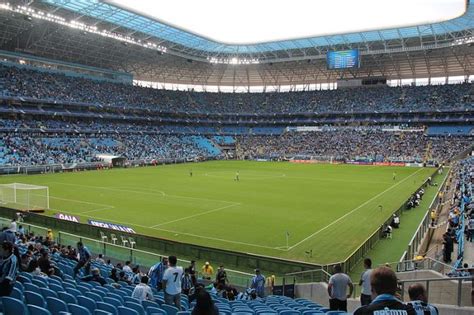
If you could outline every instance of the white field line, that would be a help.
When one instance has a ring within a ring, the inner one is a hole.
[[[265,175],[259,175],[251,174],[247,176],[245,173],[243,177],[241,173],[240,178],[240,179],[257,180],[265,180],[278,178],[282,178],[286,177],[286,174]],[[228,176],[224,175],[215,175],[216,173],[219,174],[218,172],[214,173],[205,173],[204,176],[214,178],[227,179],[225,178],[232,179],[236,175],[229,174]]]
[[[189,233],[184,233],[165,229],[159,228],[153,228],[153,229],[167,232],[172,233],[184,235],[194,237],[205,239],[207,239],[217,241],[228,243],[244,245],[261,248],[271,249],[275,250],[276,249],[281,251],[285,251],[287,250],[283,250],[273,247],[267,246],[248,243],[230,240],[228,240],[220,238],[216,238],[207,236],[203,236]]]
[[[357,211],[364,206],[382,195],[396,187],[415,175],[419,172],[423,170],[423,168],[420,168],[420,169],[409,176],[398,182],[387,189],[368,200],[363,203],[349,212],[332,222],[324,227],[313,233],[307,237],[302,240],[291,246],[287,249],[289,251],[305,242],[333,225],[337,223],[346,217]]]
[[[81,215],[82,214],[86,214],[90,213],[97,212],[104,210],[108,210],[116,208],[113,206],[109,206],[111,207],[106,207],[94,209],[78,213]]]
[[[149,228],[153,228],[181,221],[196,217],[219,211],[225,209],[239,205],[241,204],[237,203],[234,203],[236,204],[232,204],[217,208],[202,212],[192,215],[185,217],[184,217],[170,221],[169,221],[152,226]]]
[[[114,206],[106,204],[97,203],[93,202],[89,202],[85,201],[72,199],[50,196],[49,198],[60,200],[75,202],[80,203],[94,205],[96,205],[108,207],[114,207]]]
[[[107,187],[100,186],[86,185],[75,184],[56,182],[49,182],[52,184],[57,184],[73,186],[89,188],[94,189],[100,189],[120,192],[124,192],[141,194],[150,195],[156,196],[157,194],[166,197],[197,200],[210,201],[232,204],[237,204],[238,202],[224,200],[195,197],[184,196],[167,194],[163,191],[159,190],[154,190],[145,188],[139,191],[137,190],[124,189]]]
[[[332,178],[314,178],[310,177],[294,176],[286,176],[286,178],[291,179],[299,179],[315,181],[323,181],[338,182],[357,183],[370,184],[368,183],[381,184],[387,184],[393,182],[391,181],[366,181],[352,180],[348,180]]]
[[[66,198],[62,198],[58,197],[50,196],[50,198],[54,199],[67,201],[85,204],[92,205],[97,205],[101,206],[100,208],[96,208],[88,210],[81,212],[77,212],[77,214],[84,214],[101,211],[102,210],[114,209],[116,207],[112,205],[84,201]],[[60,212],[62,211],[58,209],[57,209],[56,210]]]

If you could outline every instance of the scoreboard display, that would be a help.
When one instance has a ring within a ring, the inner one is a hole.
[[[327,67],[331,70],[340,69],[355,68],[359,68],[360,64],[360,59],[359,52],[356,48],[352,50],[338,51],[331,51],[327,53]]]

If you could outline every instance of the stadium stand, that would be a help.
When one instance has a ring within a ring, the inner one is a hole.
[[[17,97],[67,102],[107,105],[117,107],[142,108],[167,112],[228,113],[250,114],[255,113],[286,113],[375,112],[393,112],[451,110],[473,109],[472,84],[437,85],[412,87],[383,87],[341,90],[277,93],[204,93],[161,90],[108,82],[96,81],[56,74],[2,65],[0,69],[0,77],[4,77],[0,84],[1,97]]]

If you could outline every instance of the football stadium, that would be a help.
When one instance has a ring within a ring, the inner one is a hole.
[[[0,314],[81,315],[194,315],[433,314],[474,314],[474,51],[474,4],[471,0],[327,1],[263,1],[41,0],[0,0],[0,244]]]

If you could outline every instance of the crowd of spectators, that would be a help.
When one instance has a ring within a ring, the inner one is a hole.
[[[322,132],[288,132],[281,135],[269,136],[247,136],[238,138],[239,155],[249,158],[273,158],[312,157],[316,159],[345,161],[361,159],[379,162],[387,161],[398,162],[422,162],[426,160],[445,161],[466,150],[472,145],[472,140],[468,138],[446,137],[426,137],[423,132],[390,132],[377,129],[352,129],[340,128]]]
[[[474,227],[474,201],[472,197],[474,181],[474,158],[471,157],[462,161],[456,166],[454,183],[455,185],[455,191],[450,202],[450,208],[448,216],[448,226],[446,231],[443,235],[443,260],[447,263],[453,262],[453,253],[455,250],[455,244],[457,244],[457,251],[454,260],[454,269],[460,268],[462,264],[464,256],[464,250],[465,242],[472,242]],[[461,272],[468,272],[469,267],[466,269]],[[458,272],[455,271],[452,273],[457,276]]]
[[[222,264],[215,274],[208,261],[202,268],[202,274],[197,269],[195,261],[191,261],[188,267],[184,268],[180,266],[176,256],[163,257],[158,263],[147,269],[142,266],[132,264],[129,260],[125,262],[106,260],[102,254],[94,255],[82,242],[78,242],[76,247],[63,245],[56,242],[50,229],[45,237],[26,231],[21,224],[23,216],[19,216],[20,223],[14,220],[0,232],[0,240],[3,246],[0,261],[0,296],[9,296],[12,292],[18,277],[22,277],[22,273],[28,273],[34,276],[67,280],[66,276],[78,282],[94,282],[101,286],[108,286],[118,289],[124,286],[133,286],[131,297],[139,301],[147,300],[155,302],[158,297],[158,292],[164,292],[164,303],[175,306],[181,310],[181,295],[186,295],[189,302],[196,300],[196,308],[207,307],[201,304],[205,302],[202,295],[207,294],[205,298],[215,297],[230,300],[249,300],[263,298],[265,294],[266,279],[260,271],[256,270],[255,275],[250,281],[250,287],[240,293],[230,282],[225,269]],[[71,272],[63,268],[65,260],[70,261],[74,267]]]
[[[0,160],[6,165],[34,165],[61,164],[100,161],[97,154],[109,154],[123,157],[129,160],[147,160],[192,158],[210,155],[207,151],[199,146],[190,138],[185,136],[160,134],[152,135],[124,134],[97,134],[93,135],[67,134],[18,133],[0,133]]]
[[[128,160],[148,160],[193,158],[217,155],[221,151],[210,152],[198,142],[203,139],[215,147],[219,146],[212,136],[197,138],[190,135],[184,135],[160,133],[139,133],[143,126],[126,124],[110,125],[86,123],[81,127],[80,123],[72,125],[67,122],[55,122],[55,127],[62,128],[52,132],[31,131],[27,132],[8,131],[0,132],[0,165],[40,165],[91,162],[98,162],[97,154],[108,154],[123,157]],[[346,162],[351,161],[390,162],[440,162],[448,160],[467,150],[472,144],[472,139],[468,137],[445,136],[431,137],[425,135],[423,131],[399,132],[384,131],[380,128],[330,128],[324,131],[312,132],[286,132],[279,135],[241,135],[236,138],[236,147],[238,156],[249,159],[263,158],[280,159],[296,158]],[[29,121],[29,124],[47,125],[54,121],[39,122]],[[100,131],[106,127],[118,129],[106,133]],[[67,126],[73,127],[76,132],[68,132]],[[82,127],[97,129],[81,129]]]
[[[15,97],[29,97],[37,99],[71,102],[89,103],[122,107],[140,107],[172,112],[233,113],[288,113],[311,112],[350,112],[397,111],[453,109],[473,108],[473,93],[472,84],[467,83],[463,84],[409,87],[384,87],[277,93],[217,93],[174,91],[155,89],[109,82],[96,81],[59,74],[0,65],[0,95]]]

